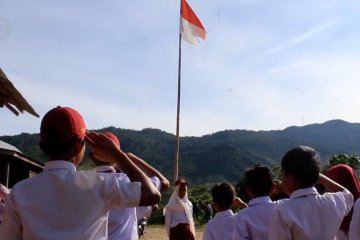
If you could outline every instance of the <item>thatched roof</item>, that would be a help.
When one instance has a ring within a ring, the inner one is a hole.
[[[23,112],[26,111],[31,114],[37,117],[39,117],[39,116],[32,107],[24,98],[7,77],[0,67],[0,107],[6,107],[15,114],[18,115]]]

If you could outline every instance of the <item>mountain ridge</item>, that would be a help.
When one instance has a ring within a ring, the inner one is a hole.
[[[241,129],[225,130],[197,137],[193,136],[180,137],[179,175],[187,178],[191,181],[201,183],[205,182],[238,181],[246,168],[257,163],[271,167],[279,164],[281,157],[290,149],[299,145],[307,145],[316,149],[322,157],[322,165],[326,162],[331,155],[343,153],[360,155],[360,123],[350,123],[340,119],[329,120],[329,121],[301,126],[291,126],[281,130],[257,131]],[[127,152],[133,152],[147,161],[162,172],[170,179],[172,178],[173,162],[175,143],[175,135],[156,128],[147,128],[140,130],[123,129],[114,127],[106,127],[97,131],[110,131],[119,137],[122,149]],[[39,134],[31,134],[24,133],[14,136],[1,136],[0,140],[13,145],[32,158],[44,161],[46,157],[38,146]],[[90,165],[86,155],[83,161],[85,167]]]

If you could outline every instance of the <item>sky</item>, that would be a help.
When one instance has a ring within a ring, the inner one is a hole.
[[[290,126],[301,126],[336,119],[342,119],[349,122],[360,122],[359,80],[360,74],[360,2],[343,0],[207,0],[188,0],[189,4],[202,22],[207,32],[207,39],[195,45],[182,41],[180,136],[200,136],[228,129],[267,130],[281,130]],[[110,126],[129,129],[157,128],[173,134],[176,129],[177,80],[178,69],[179,0],[100,0],[37,0],[33,1],[17,0],[2,0],[0,4],[0,66],[15,86],[39,114],[39,119],[25,112],[17,117],[5,108],[0,109],[0,135],[16,135],[22,133],[38,133],[42,117],[49,110],[59,105],[72,107],[80,112],[84,118],[88,129],[99,129]]]

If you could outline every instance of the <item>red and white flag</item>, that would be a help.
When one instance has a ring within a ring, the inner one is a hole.
[[[206,33],[205,29],[196,15],[186,1],[187,0],[181,0],[181,18],[180,31],[182,39],[183,39],[190,43],[196,45],[198,42],[198,38],[206,39]]]

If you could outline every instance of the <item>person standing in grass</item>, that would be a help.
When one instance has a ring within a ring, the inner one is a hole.
[[[187,182],[183,179],[177,179],[175,182],[174,190],[170,199],[164,209],[165,220],[165,224],[167,233],[169,240],[195,240],[195,228],[193,218],[193,206],[191,202],[188,198],[187,187]]]

